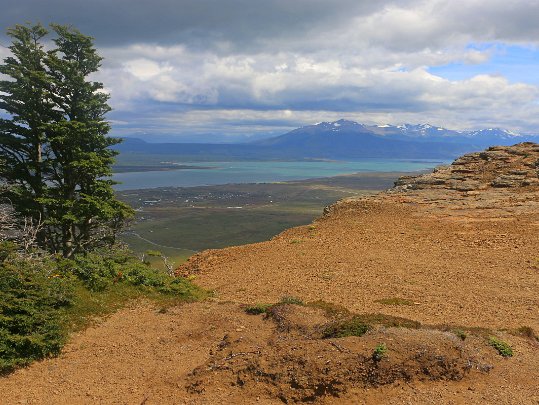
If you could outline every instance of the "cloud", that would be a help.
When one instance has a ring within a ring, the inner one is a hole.
[[[463,128],[490,125],[534,131],[538,124],[538,88],[529,81],[524,68],[519,78],[507,79],[502,71],[489,68],[491,58],[513,46],[534,49],[539,45],[539,0],[454,0],[450,2],[439,0],[334,0],[267,0],[260,2],[249,0],[95,0],[91,2],[79,0],[20,0],[15,7],[6,7],[0,17],[2,27],[29,20],[48,22],[72,23],[84,32],[95,36],[101,53],[105,58],[102,70],[95,76],[112,96],[114,130],[122,133],[173,134],[178,133],[190,135],[215,133],[242,134],[282,131],[299,125],[341,117],[391,123],[430,121],[435,124]],[[450,80],[433,73],[432,66],[475,66],[473,74],[463,75],[464,79]]]
[[[335,0],[330,3],[324,0],[269,0],[262,3],[250,0],[90,0],[20,0],[16,6],[4,8],[0,20],[0,24],[5,27],[27,21],[57,22],[64,24],[73,24],[85,32],[93,33],[99,44],[130,44],[144,42],[169,44],[178,42],[187,43],[193,46],[213,44],[224,48],[240,44],[255,43],[277,37],[288,38],[292,35],[299,35],[311,29],[321,30],[347,19],[349,15],[366,14],[381,8],[391,1],[383,0],[375,2],[367,0]]]

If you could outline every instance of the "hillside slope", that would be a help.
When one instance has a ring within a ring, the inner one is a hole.
[[[146,304],[127,309],[74,338],[61,357],[36,364],[0,380],[3,403],[183,403],[187,404],[311,402],[329,404],[355,403],[381,404],[458,404],[462,403],[531,404],[539,403],[539,342],[534,335],[539,329],[539,144],[525,143],[509,147],[498,147],[464,156],[430,174],[400,179],[395,188],[374,197],[344,200],[327,208],[323,216],[311,225],[288,230],[268,242],[203,252],[178,269],[179,274],[195,275],[198,283],[216,292],[213,300],[161,311]],[[242,304],[276,303],[284,297],[284,303],[260,310],[266,314],[247,315]],[[511,345],[514,357],[501,357],[491,343],[503,341]],[[348,329],[361,336],[342,337]]]

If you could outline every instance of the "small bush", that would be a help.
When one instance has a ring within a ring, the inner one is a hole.
[[[364,322],[364,320],[360,316],[356,316],[344,321],[336,322],[329,326],[324,330],[322,334],[324,338],[339,338],[351,336],[355,336],[360,337],[372,329],[372,326]]]
[[[272,305],[273,304],[256,304],[252,306],[248,306],[245,308],[245,312],[250,315],[257,315],[266,313],[268,310]]]
[[[509,357],[513,356],[513,351],[511,346],[507,343],[495,337],[490,337],[489,340],[489,344],[496,349],[501,356],[505,357]]]
[[[39,359],[59,353],[66,339],[66,333],[63,327],[63,321],[60,310],[71,305],[73,294],[72,281],[68,278],[62,278],[48,275],[50,268],[31,266],[24,262],[0,263],[0,373],[5,373]]]
[[[376,362],[380,361],[381,360],[386,356],[387,352],[387,348],[385,344],[384,343],[380,343],[382,344],[377,345],[374,350],[372,355],[372,359]]]
[[[464,341],[467,337],[468,336],[466,332],[464,330],[460,329],[454,329],[452,332],[458,337],[462,340]]]

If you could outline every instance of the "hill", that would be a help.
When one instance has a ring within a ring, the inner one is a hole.
[[[4,402],[105,403],[257,403],[268,404],[302,402],[328,404],[366,403],[371,404],[538,403],[539,351],[537,310],[539,303],[538,225],[539,221],[539,144],[523,143],[512,146],[501,146],[462,156],[449,166],[437,168],[433,173],[399,179],[394,188],[371,197],[346,199],[327,207],[323,216],[310,225],[291,229],[266,242],[199,253],[176,272],[196,278],[198,284],[215,292],[213,300],[165,309],[139,304],[122,311],[74,339],[61,357],[34,365],[0,381]]]

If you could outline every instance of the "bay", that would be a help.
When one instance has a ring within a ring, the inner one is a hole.
[[[237,183],[265,183],[287,181],[336,176],[361,172],[410,172],[426,170],[447,162],[436,160],[364,159],[356,161],[296,161],[292,162],[268,161],[247,162],[243,161],[233,162],[181,162],[181,164],[201,167],[176,170],[115,173],[112,179],[121,183],[114,186],[117,191],[127,190],[166,187],[188,187]]]

